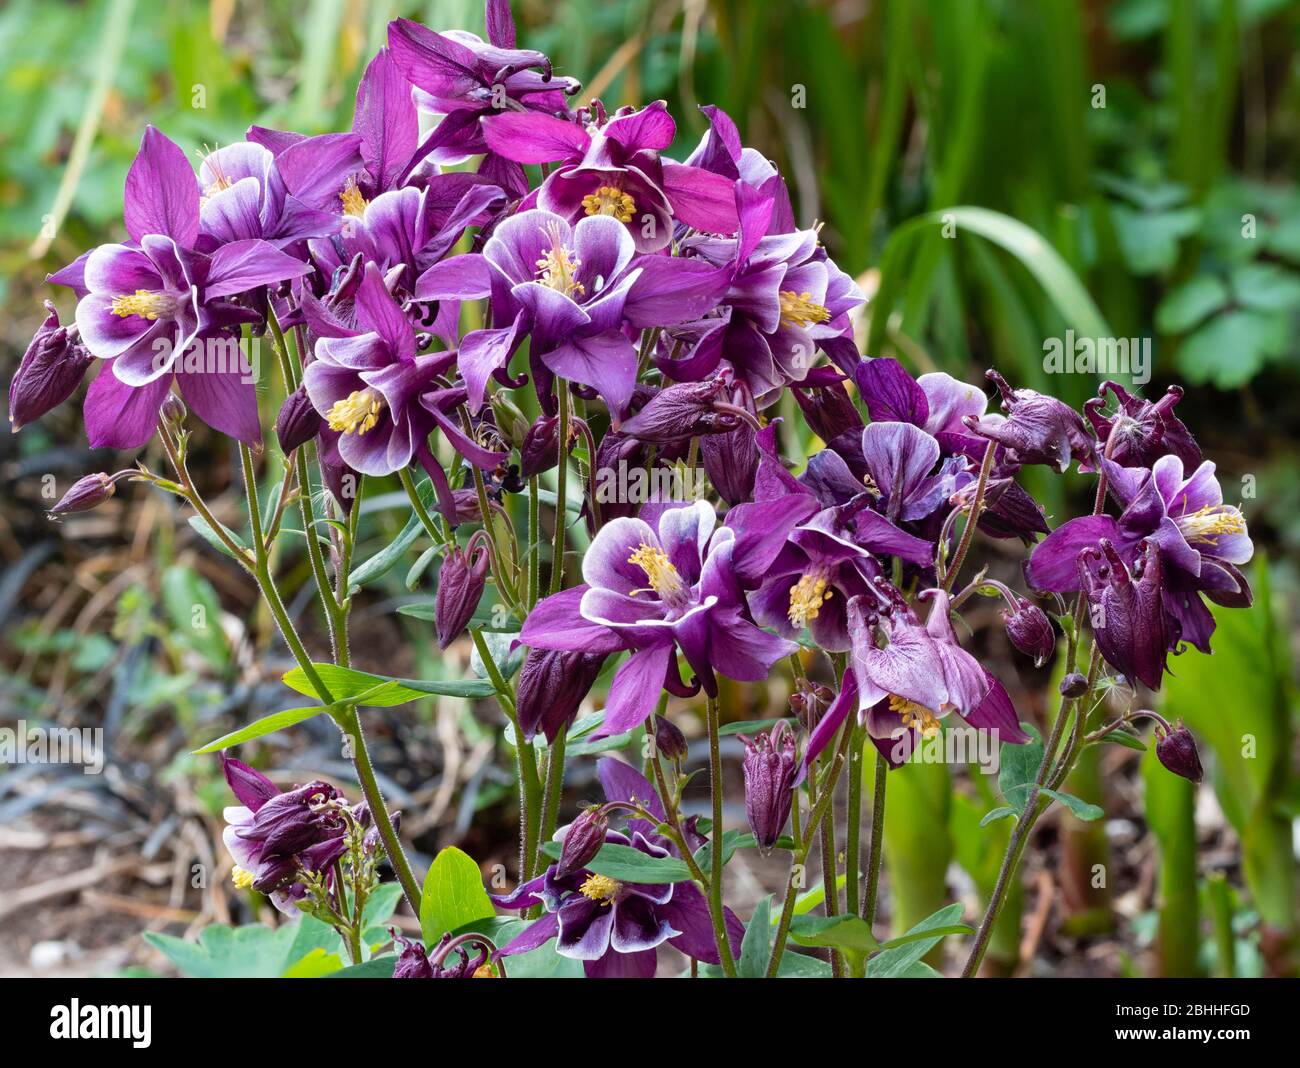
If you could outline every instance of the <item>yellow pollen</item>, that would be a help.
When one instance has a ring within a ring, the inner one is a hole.
[[[250,872],[236,865],[232,870],[232,882],[238,888],[244,890],[248,890],[253,887],[254,879],[254,875]]]
[[[344,215],[356,217],[361,217],[364,213],[368,203],[361,193],[354,178],[349,178],[340,194],[340,199]]]
[[[636,207],[634,199],[630,195],[615,187],[602,185],[595,193],[583,197],[582,204],[585,214],[589,216],[598,215],[610,216],[622,223],[628,223],[633,219]]]
[[[329,427],[335,432],[364,434],[375,427],[384,406],[384,401],[381,395],[368,388],[351,393],[347,398],[335,402],[326,416]]]
[[[788,618],[793,626],[801,630],[819,615],[822,604],[831,598],[833,591],[829,589],[826,576],[815,573],[805,573],[791,589],[789,599]]]
[[[1217,544],[1218,536],[1230,534],[1245,534],[1247,530],[1245,521],[1238,507],[1227,505],[1209,505],[1191,513],[1179,517],[1174,521],[1187,539],[1211,545]]]
[[[628,562],[640,567],[646,575],[650,585],[650,589],[662,599],[667,600],[680,593],[683,587],[681,578],[675,566],[664,551],[642,543],[628,558]],[[634,590],[631,595],[641,592],[645,590]]]
[[[474,979],[492,979],[498,977],[492,965],[485,963],[477,968],[471,977]]]
[[[557,240],[553,247],[536,261],[541,284],[566,296],[581,296],[585,291],[584,285],[576,280],[575,273],[581,262],[571,251],[562,247]]]
[[[579,886],[579,892],[591,900],[603,904],[611,904],[621,889],[622,883],[605,876],[592,874]]]
[[[889,695],[889,709],[901,715],[903,727],[916,727],[926,739],[936,735],[940,729],[940,721],[931,710],[917,703],[895,695]]]
[[[809,292],[797,293],[793,291],[780,291],[780,320],[784,325],[794,327],[805,327],[809,325],[828,321],[831,317],[829,310],[824,306],[814,303]]]
[[[111,303],[111,312],[124,318],[134,314],[151,321],[170,314],[174,309],[174,300],[168,293],[139,289],[133,294],[116,296]]]

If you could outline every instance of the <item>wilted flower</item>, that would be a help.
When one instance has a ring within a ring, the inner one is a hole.
[[[791,811],[795,778],[799,769],[796,759],[794,734],[787,722],[782,719],[768,732],[757,735],[754,739],[741,736],[746,748],[743,764],[747,818],[760,852],[764,855],[769,854],[783,831]]]
[[[815,683],[805,678],[798,679],[796,690],[789,696],[789,704],[792,711],[798,719],[804,730],[811,732],[829,708],[835,696],[834,692],[824,685]]]
[[[1084,411],[1094,428],[1099,442],[1107,446],[1109,457],[1123,467],[1149,468],[1161,457],[1168,454],[1176,455],[1187,469],[1198,468],[1202,462],[1201,450],[1187,428],[1173,412],[1183,395],[1182,387],[1171,385],[1162,398],[1153,402],[1130,394],[1118,382],[1106,381],[1099,387],[1099,396],[1084,402]],[[1107,391],[1114,394],[1118,407],[1111,415],[1105,413]]]
[[[1003,397],[1002,406],[1007,415],[1006,419],[990,416],[979,418],[967,416],[964,424],[973,432],[1005,447],[1015,462],[1026,464],[1045,464],[1063,472],[1067,469],[1072,458],[1087,462],[1094,453],[1094,442],[1080,414],[1056,398],[1028,389],[1013,389],[996,370],[988,370],[987,377],[994,381]]]
[[[46,300],[47,315],[28,347],[10,384],[8,413],[12,431],[16,432],[23,426],[37,419],[69,398],[80,383],[93,357],[80,342],[78,327],[60,325],[59,314],[53,303]]]
[[[495,977],[488,960],[488,947],[474,937],[456,939],[449,933],[445,934],[431,953],[427,952],[421,942],[408,939],[390,927],[395,944],[401,947],[393,972],[393,978],[450,979]],[[479,947],[477,954],[471,957],[464,947],[476,942]]]

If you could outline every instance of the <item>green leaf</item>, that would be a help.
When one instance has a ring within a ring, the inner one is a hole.
[[[928,939],[934,936],[961,935],[970,935],[975,933],[975,929],[966,924],[951,924],[943,926],[914,931],[888,940],[880,945],[881,950],[892,949]]]
[[[1190,330],[1211,314],[1220,309],[1230,300],[1227,287],[1221,279],[1213,275],[1197,275],[1184,284],[1170,291],[1161,302],[1156,311],[1155,323],[1162,334],[1179,334]]]
[[[733,828],[723,832],[723,865],[727,864],[738,848],[748,848],[756,846],[756,839],[752,833]],[[711,870],[712,862],[712,850],[713,842],[710,837],[694,854],[694,859],[702,871],[707,872]]]
[[[1115,744],[1139,751],[1146,751],[1148,747],[1135,735],[1122,728],[1119,728],[1105,735],[1092,744]]]
[[[773,932],[771,928],[770,917],[772,897],[768,894],[756,906],[750,921],[746,928],[742,944],[741,955],[738,964],[738,975],[742,978],[764,978],[771,957]]]
[[[193,530],[210,545],[222,553],[234,559],[238,559],[202,516],[196,515],[189,517],[188,521]],[[240,537],[223,524],[219,524],[222,530],[237,545],[242,549],[247,549]]]
[[[734,722],[723,725],[719,730],[719,736],[730,736],[738,734],[754,734],[768,731],[783,720],[780,718]],[[797,725],[793,718],[787,717],[784,720],[792,725]]]
[[[393,569],[424,531],[419,516],[413,512],[398,535],[376,554],[363,562],[352,570],[349,581],[351,585],[359,587],[375,581]],[[426,508],[432,507],[436,500],[436,491],[427,477],[417,487],[417,494]]]
[[[1018,746],[1005,741],[1000,748],[1000,767],[998,780],[999,788],[1008,805],[1018,814],[1022,812],[1030,789],[1036,778],[1042,761],[1043,747],[1039,733],[1033,725],[1021,723],[1022,729],[1034,739],[1029,743]]]
[[[476,921],[493,917],[495,912],[489,896],[484,888],[481,873],[476,862],[464,852],[454,847],[446,847],[437,855],[426,877],[421,900],[420,918],[423,940],[429,944],[436,942],[442,935]]]
[[[211,584],[190,566],[174,564],[164,570],[161,585],[162,599],[172,624],[172,632],[191,649],[196,652],[209,664],[219,669],[225,667],[229,661],[229,646],[219,623],[220,607],[217,595]]]
[[[793,917],[790,927],[790,938],[799,944],[810,947],[832,947],[864,953],[877,949],[880,945],[872,933],[870,926],[860,917],[851,915],[825,916],[804,915]]]
[[[300,921],[273,929],[262,925],[249,925],[235,928],[218,924],[210,925],[201,932],[197,943],[154,932],[145,932],[144,939],[161,952],[186,975],[196,978],[277,978],[292,972],[299,975],[321,974],[320,967],[332,972],[339,968],[339,960],[335,954],[342,947],[339,937],[328,925],[305,914]]]
[[[983,827],[991,823],[1005,818],[1009,816],[1015,816],[1019,815],[1019,810],[1010,806],[998,806],[987,813],[979,820],[979,826]]]
[[[1177,261],[1180,241],[1194,233],[1199,225],[1201,216],[1199,210],[1189,207],[1163,211],[1138,211],[1121,204],[1113,204],[1111,210],[1115,230],[1124,259],[1133,273],[1139,275],[1162,273],[1171,269]]]
[[[337,704],[360,703],[375,707],[393,707],[434,694],[459,697],[486,697],[494,693],[491,685],[482,681],[414,680],[377,675],[329,664],[315,663],[313,667]],[[323,700],[301,668],[293,668],[282,677],[285,684],[300,693]]]
[[[253,739],[282,730],[320,714],[328,712],[329,708],[322,706],[307,706],[307,707],[287,709],[263,717],[246,726],[225,735],[193,751],[193,755],[200,755],[223,750]]]
[[[387,979],[392,977],[397,959],[395,955],[391,954],[373,958],[360,964],[348,966],[328,974],[323,978],[343,978],[347,979],[360,978],[382,978]]]
[[[622,882],[642,884],[674,883],[689,881],[692,876],[685,862],[675,857],[653,857],[632,847],[614,843],[603,845],[597,856],[586,866],[594,872]]]
[[[1217,316],[1182,342],[1177,355],[1179,367],[1189,380],[1197,384],[1212,384],[1223,390],[1235,389],[1250,381],[1269,359],[1283,355],[1287,351],[1289,330],[1286,316],[1251,310],[1237,310]]]
[[[869,978],[900,978],[908,975],[910,971],[950,930],[962,914],[963,906],[958,902],[941,909],[915,925],[895,942],[892,948],[884,949],[869,960],[867,973]]]
[[[1295,272],[1274,264],[1248,263],[1235,267],[1231,274],[1232,286],[1237,302],[1246,307],[1268,312],[1293,310],[1300,305],[1300,277]]]
[[[1039,793],[1054,798],[1060,802],[1077,818],[1083,821],[1094,821],[1102,818],[1105,814],[1103,809],[1099,806],[1085,801],[1073,795],[1043,787]]]

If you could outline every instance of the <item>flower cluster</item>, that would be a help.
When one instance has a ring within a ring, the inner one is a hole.
[[[938,372],[912,376],[896,359],[860,357],[850,316],[865,298],[827,252],[819,228],[798,226],[784,179],[717,107],[702,108],[707,128],[693,152],[671,156],[679,125],[662,101],[610,111],[535,51],[518,48],[507,3],[488,0],[488,39],[397,20],[360,81],[351,131],[311,136],[256,127],[192,165],[178,146],[150,126],[125,182],[125,240],[94,248],[49,278],[77,295],[75,324],[63,325],[52,306],[11,384],[10,417],[16,428],[68,399],[91,363],[99,364],[83,410],[90,445],[136,449],[183,418],[175,393],[199,421],[250,447],[262,441],[256,390],[269,375],[228,357],[265,332],[274,339],[286,398],[275,427],[282,450],[312,457],[341,519],[361,478],[400,475],[441,557],[435,614],[441,648],[466,632],[490,583],[527,649],[516,684],[494,680],[522,738],[562,739],[601,673],[613,668],[596,737],[615,739],[643,727],[675,765],[686,756],[686,738],[662,713],[667,699],[699,696],[715,710],[723,678],[758,683],[793,667],[795,716],[747,739],[744,767],[753,844],[766,853],[781,844],[796,789],[834,789],[834,752],[868,740],[897,768],[951,716],[1010,745],[1029,741],[1006,687],[966,647],[961,609],[974,596],[1002,596],[1008,642],[1038,666],[1056,654],[1058,632],[1037,599],[1052,594],[1071,659],[1086,622],[1100,658],[1130,681],[1158,689],[1169,655],[1188,643],[1208,652],[1214,621],[1201,596],[1224,606],[1249,604],[1247,526],[1175,412],[1178,390],[1152,403],[1109,381],[1083,411],[993,373],[1000,411],[981,387]],[[526,855],[520,885],[500,906],[543,913],[502,951],[503,959],[551,942],[594,975],[652,975],[659,944],[727,970],[740,945],[739,921],[702,891],[707,878],[691,856],[703,840],[667,788],[609,757],[599,767],[607,804],[559,833],[565,856],[544,869]],[[376,851],[366,816],[321,782],[283,794],[247,766],[228,760],[225,773],[243,806],[227,815],[237,884],[328,912],[338,907],[337,862]],[[1094,512],[1055,526],[1016,477],[1028,465],[1097,474]],[[694,498],[609,499],[596,492],[599,475],[623,467],[654,475],[699,463],[710,485]],[[1021,593],[982,573],[958,583],[977,533],[1031,550]],[[404,945],[400,975],[486,975],[487,952],[456,946]],[[669,883],[624,881],[589,867],[602,848],[690,865],[692,878]],[[139,470],[83,478],[55,512],[92,507]],[[798,412],[819,441],[800,471],[786,460],[792,440],[775,411]],[[586,471],[581,519],[567,514],[566,480],[575,455]],[[1160,759],[1187,774],[1189,737],[1166,729]],[[551,541],[538,520],[541,477],[557,483]],[[585,521],[591,540],[579,562],[566,560],[566,532]],[[529,530],[511,531],[511,497],[528,492]],[[422,506],[411,471],[428,474],[437,519]],[[1066,700],[1077,699],[1098,683],[1096,661]],[[321,594],[346,619],[347,588]]]

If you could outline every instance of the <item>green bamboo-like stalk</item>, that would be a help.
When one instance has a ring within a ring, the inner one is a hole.
[[[947,827],[951,798],[951,781],[948,766],[938,763],[910,763],[889,773],[889,798],[884,821],[884,853],[889,882],[889,904],[892,930],[900,935],[920,921],[951,902],[945,875],[953,853]],[[938,959],[940,947],[936,947],[927,959]]]
[[[1200,942],[1200,910],[1197,887],[1196,833],[1194,820],[1195,786],[1189,781],[1172,774],[1161,765],[1153,749],[1144,755],[1142,768],[1145,791],[1145,811],[1149,826],[1159,845],[1158,926],[1152,973],[1162,977],[1194,977],[1202,974],[1198,958]]]

